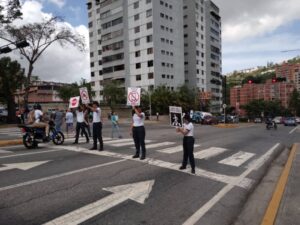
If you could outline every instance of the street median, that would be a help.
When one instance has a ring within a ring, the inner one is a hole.
[[[22,144],[22,139],[15,139],[13,140],[0,140],[0,147],[15,145],[19,145]]]

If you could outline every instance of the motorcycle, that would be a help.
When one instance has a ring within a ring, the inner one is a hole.
[[[51,141],[56,145],[62,145],[64,142],[64,136],[62,132],[56,130],[54,124],[51,120],[49,123],[49,137],[46,137],[45,130],[45,128],[39,128],[33,127],[29,125],[18,125],[21,129],[22,133],[24,133],[23,138],[23,143],[26,148],[29,149],[37,148],[39,143],[47,143]]]
[[[269,130],[272,128],[274,128],[274,130],[277,130],[277,124],[274,122],[276,121],[268,120],[266,122],[266,129]]]

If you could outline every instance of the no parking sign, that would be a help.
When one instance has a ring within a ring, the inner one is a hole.
[[[80,96],[83,104],[89,104],[90,102],[88,91],[86,87],[83,87],[79,89],[80,93]]]
[[[127,101],[127,105],[130,106],[138,106],[140,105],[141,89],[142,88],[138,88],[130,87],[128,88]]]

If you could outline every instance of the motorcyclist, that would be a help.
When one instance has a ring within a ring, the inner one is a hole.
[[[33,124],[32,123],[32,127],[41,128],[45,128],[46,139],[47,138],[49,138],[49,124],[44,122],[42,122],[42,120],[43,114],[41,106],[38,104],[36,105],[34,105],[34,116],[35,120]]]

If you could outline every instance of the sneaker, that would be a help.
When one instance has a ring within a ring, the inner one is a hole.
[[[191,173],[194,174],[195,174],[195,169],[191,169]]]
[[[131,158],[139,158],[139,155],[135,155]]]
[[[145,156],[143,156],[139,159],[142,160],[146,159],[145,158]]]
[[[179,169],[179,170],[183,170],[187,168],[184,166],[181,166]]]

